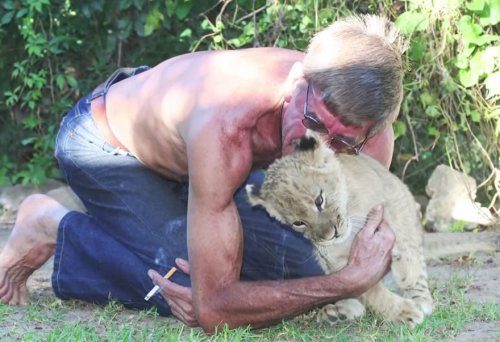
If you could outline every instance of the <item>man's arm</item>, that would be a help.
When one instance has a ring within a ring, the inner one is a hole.
[[[251,325],[255,327],[261,327],[321,304],[360,294],[382,277],[390,261],[390,250],[394,237],[388,228],[376,230],[376,224],[364,230],[358,239],[363,248],[359,248],[345,269],[333,275],[282,281],[262,281],[244,282],[239,279],[242,262],[243,241],[241,224],[233,196],[235,189],[243,182],[251,167],[250,139],[240,132],[238,136],[230,136],[222,131],[207,128],[188,144],[188,158],[190,174],[190,188],[188,212],[188,235],[189,259],[192,283],[192,302],[196,319],[206,332],[213,332],[216,327],[226,323],[231,327]],[[160,285],[165,287],[163,294],[171,301],[175,301],[180,286],[155,278]],[[184,302],[190,302],[185,295]]]

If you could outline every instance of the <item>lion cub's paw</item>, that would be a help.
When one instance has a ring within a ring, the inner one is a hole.
[[[334,304],[329,304],[319,309],[316,318],[319,323],[328,323],[332,325],[344,321],[350,321],[355,319],[364,315],[365,311],[365,307],[359,300],[355,299],[347,299],[338,301]]]
[[[407,323],[413,328],[419,324],[423,322],[424,314],[416,303],[409,299],[405,299],[399,303],[392,313],[390,319],[395,322]]]
[[[420,308],[420,309],[424,314],[424,316],[430,315],[434,310],[434,304],[433,299],[429,296],[423,296],[413,299],[413,300]]]

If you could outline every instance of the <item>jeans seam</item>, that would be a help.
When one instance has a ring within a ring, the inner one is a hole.
[[[81,134],[77,133],[76,130],[70,127],[74,120],[79,119],[83,116],[88,115],[93,122],[93,120],[90,101],[89,103],[86,96],[78,102],[68,114],[69,114],[72,110],[74,114],[65,124],[66,129],[71,131],[76,135],[84,138],[85,137]],[[83,101],[85,101],[85,104],[89,106],[89,110],[84,112],[80,109],[80,106]],[[104,142],[106,141],[103,138]]]
[[[57,288],[59,296],[61,296],[61,289],[59,280],[60,272],[62,267],[62,263],[64,251],[65,239],[65,235],[66,225],[68,213],[62,220],[61,223],[61,228],[60,226],[61,231],[60,234],[62,234],[61,245],[61,247],[59,255],[59,263],[57,273],[55,278],[57,286]]]
[[[70,135],[66,133],[62,138],[64,140],[60,143],[62,144],[58,144],[57,153],[61,153],[66,154],[66,147],[68,140],[70,137]],[[69,175],[66,170],[66,168],[62,165],[65,163],[59,162],[59,166],[67,182],[69,183]],[[56,157],[59,161],[59,158],[57,158],[57,154],[56,153]]]

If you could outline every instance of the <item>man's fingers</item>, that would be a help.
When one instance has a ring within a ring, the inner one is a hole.
[[[170,307],[173,315],[175,316],[187,325],[193,327],[198,325],[194,311],[190,300],[189,302],[182,299],[183,298],[175,297],[165,296],[167,303]]]
[[[164,279],[165,281],[165,286],[162,287],[163,291],[164,292],[170,297],[176,297],[181,298],[187,301],[191,301],[192,293],[191,288],[180,285]]]
[[[192,305],[192,294],[191,289],[172,282],[164,278],[157,272],[153,270],[149,270],[148,275],[152,280],[154,284],[159,286],[161,289],[161,294],[167,302],[171,309],[174,316],[175,316],[187,325],[193,327],[198,325]],[[189,266],[185,267],[187,263],[185,264],[179,263],[176,259],[176,263],[183,272],[189,272]]]
[[[185,300],[191,300],[191,289],[175,283],[162,277],[159,273],[153,270],[149,270],[148,275],[152,280],[154,284],[159,286],[162,290],[162,292],[166,293],[170,297],[177,297],[182,298]]]
[[[190,274],[190,268],[189,263],[187,260],[180,258],[176,258],[175,260],[176,264],[182,272],[187,273],[185,274]]]
[[[192,295],[191,288],[180,285],[173,282],[164,278],[157,272],[153,270],[149,270],[148,275],[152,280],[154,284],[159,286],[165,294],[169,297],[177,297],[187,301],[192,301]]]
[[[173,315],[183,322],[185,324],[191,327],[197,326],[198,324],[196,319],[194,315],[194,313],[188,313],[190,312],[184,310],[177,302],[172,301],[168,301],[168,303],[171,309]]]
[[[165,279],[157,272],[154,270],[150,269],[148,272],[148,275],[152,280],[154,284],[159,286],[162,287],[162,284]]]
[[[190,327],[196,327],[199,325],[196,319],[188,317],[185,317],[182,313],[175,310],[172,310],[172,314],[176,317],[187,326]]]
[[[376,206],[369,212],[367,219],[367,221],[364,227],[361,232],[369,236],[373,235],[377,229],[383,217],[383,214],[384,210],[382,205],[381,204]]]
[[[193,308],[191,304],[181,299],[175,299],[170,302],[175,303],[176,307],[178,307],[180,311],[181,311],[184,313],[185,317],[189,317],[191,318],[195,317],[194,309]]]
[[[195,317],[194,310],[191,304],[181,299],[177,298],[167,298],[167,303],[172,309],[182,313],[183,316],[187,318],[188,317]]]
[[[393,231],[385,220],[382,220],[382,221],[379,226],[378,235],[388,242],[389,243],[391,248],[395,241],[395,235]]]

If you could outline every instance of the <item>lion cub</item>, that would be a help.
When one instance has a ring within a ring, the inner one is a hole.
[[[375,160],[365,155],[354,156],[342,154],[335,154],[317,134],[308,131],[308,135],[301,139],[295,152],[276,161],[266,170],[264,182],[259,191],[254,191],[251,185],[246,188],[251,205],[262,205],[269,214],[281,222],[289,225],[312,241],[319,262],[326,273],[334,273],[346,266],[352,242],[356,234],[365,224],[369,211],[378,204],[384,204],[384,218],[395,233],[396,239],[392,252],[392,271],[397,284],[404,292],[405,298],[388,290],[381,281],[371,288],[357,299],[342,300],[325,306],[321,309],[317,318],[331,322],[342,319],[352,319],[364,315],[364,305],[368,305],[385,319],[396,322],[406,322],[413,326],[422,322],[425,315],[430,314],[433,309],[433,301],[428,288],[426,267],[423,252],[423,231],[418,217],[416,204],[411,194],[405,185]]]

